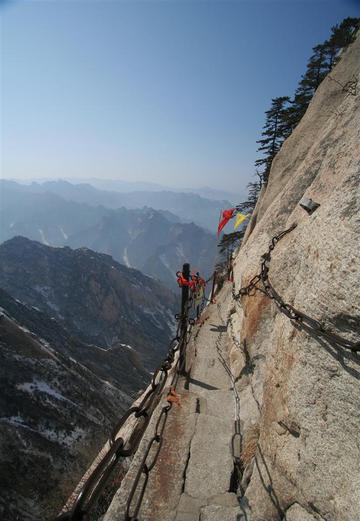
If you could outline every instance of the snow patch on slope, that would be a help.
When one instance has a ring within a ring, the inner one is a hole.
[[[177,279],[176,274],[170,264],[165,254],[160,254],[159,256],[160,260],[165,267],[171,274],[172,278],[174,278],[176,281]]]
[[[50,245],[45,236],[44,231],[40,228],[38,228],[38,230],[40,234],[42,243],[48,246],[50,246]]]
[[[67,240],[68,238],[68,236],[65,232],[61,226],[59,226],[60,231],[64,239]]]
[[[38,392],[44,393],[55,398],[59,400],[64,401],[71,403],[75,405],[71,400],[69,400],[56,390],[50,386],[46,382],[39,380],[34,380],[31,382],[25,382],[16,386],[18,390],[32,394]]]
[[[123,258],[125,265],[129,268],[131,268],[131,265],[129,261],[128,255],[128,251],[127,247],[125,247],[124,252]]]

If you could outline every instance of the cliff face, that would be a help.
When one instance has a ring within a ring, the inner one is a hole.
[[[242,485],[253,521],[286,519],[290,521],[353,521],[360,516],[360,412],[359,401],[360,357],[309,331],[299,330],[261,291],[249,296],[242,296],[238,303],[230,299],[231,330],[235,339],[230,355],[242,403],[242,435],[250,454],[242,453],[245,469]],[[269,276],[273,285],[285,302],[321,322],[327,328],[349,340],[359,341],[360,325],[359,273],[360,177],[359,145],[360,141],[360,36],[344,53],[339,63],[319,87],[303,119],[274,160],[268,185],[261,197],[241,248],[234,261],[235,292],[246,285],[260,270],[261,257],[267,250],[272,237],[296,222],[298,226],[279,242],[272,254]],[[313,199],[321,206],[310,215],[297,204],[303,196]],[[259,437],[256,452],[248,440]]]

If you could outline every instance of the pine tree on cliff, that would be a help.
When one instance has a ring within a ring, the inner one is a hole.
[[[313,53],[308,62],[306,71],[300,81],[297,89],[285,116],[292,131],[295,128],[305,113],[310,102],[316,90],[329,71],[328,52],[329,52],[328,41],[327,43],[318,45],[313,48]]]
[[[241,231],[237,231],[227,234],[223,234],[222,238],[218,245],[219,251],[220,254],[224,254],[228,251],[232,252],[241,242],[244,236],[245,231],[243,230],[239,230]]]
[[[326,75],[330,72],[339,58],[339,51],[353,42],[360,27],[360,18],[354,18],[348,17],[339,24],[331,28],[331,34],[329,39],[313,48],[313,53],[308,62],[306,73],[302,76],[292,101],[287,97],[273,98],[271,109],[266,112],[267,118],[262,135],[263,139],[256,142],[261,144],[258,150],[264,152],[264,157],[256,161],[255,165],[262,169],[255,171],[260,180],[248,184],[248,198],[238,206],[240,210],[250,214],[254,210],[262,185],[267,183],[273,158],[279,149],[284,139],[290,135],[303,116],[317,88]]]
[[[255,165],[257,168],[261,167],[261,179],[263,183],[267,183],[273,159],[280,148],[282,143],[291,132],[291,128],[288,123],[287,116],[287,105],[290,101],[288,96],[283,96],[272,99],[272,104],[270,109],[266,113],[266,120],[262,134],[263,138],[257,141],[261,146],[257,149],[265,155],[263,157],[255,161]]]
[[[252,182],[248,183],[247,187],[248,189],[248,197],[246,201],[240,205],[240,211],[244,212],[245,213],[252,213],[255,208],[260,192],[263,182],[262,184],[261,180],[257,182]]]
[[[250,214],[254,211],[263,183],[261,173],[256,169],[256,175],[258,178],[258,180],[247,184],[248,193],[246,201],[242,202],[237,205],[238,210],[243,213]]]
[[[245,234],[245,229],[227,234],[223,234],[222,238],[218,245],[219,250],[215,267],[216,271],[221,272],[225,269],[229,269],[231,264],[230,261],[233,251],[239,246],[240,246]]]
[[[305,74],[302,76],[297,89],[288,109],[285,117],[291,130],[295,128],[305,113],[310,102],[316,90],[325,77],[336,63],[338,54],[340,50],[348,46],[354,40],[356,32],[360,27],[360,18],[346,18],[340,24],[331,28],[332,33],[329,39],[313,48],[313,53],[308,62]]]
[[[324,78],[328,72],[328,63],[326,53],[326,44],[321,44],[313,47],[313,54],[310,58],[308,63],[307,68],[306,74],[302,77],[299,86],[312,97],[317,88]]]
[[[327,43],[329,47],[330,56],[334,57],[329,60],[332,68],[334,64],[336,56],[341,49],[345,48],[355,40],[356,34],[360,27],[360,18],[354,18],[348,17],[342,21],[340,25],[336,25],[331,28],[332,33]]]
[[[360,26],[360,18],[352,18],[348,17],[342,21],[340,25],[336,25],[331,28],[331,35],[329,40],[325,41],[323,45],[324,47],[328,64],[328,71],[331,71],[338,60],[339,56],[338,55],[340,50],[346,47],[354,41],[356,34]]]

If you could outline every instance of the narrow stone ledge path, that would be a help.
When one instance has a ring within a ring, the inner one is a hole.
[[[222,301],[207,307],[202,316],[199,325],[195,326],[187,349],[187,376],[180,379],[176,391],[180,396],[180,405],[174,404],[169,412],[158,459],[150,474],[138,517],[139,521],[246,521],[246,516],[240,506],[236,494],[230,491],[231,479],[234,469],[231,443],[234,432],[234,420],[235,404],[232,384],[223,362],[228,361],[229,345],[229,337],[226,330],[226,319],[229,294],[222,292]],[[156,422],[166,397],[165,392],[164,399],[155,412],[153,416],[137,453],[132,461],[130,468],[103,521],[124,521],[126,517],[127,500],[149,440],[154,436]],[[130,509],[130,515],[136,502],[137,493]]]

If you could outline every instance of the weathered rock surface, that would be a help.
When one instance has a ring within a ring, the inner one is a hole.
[[[244,519],[239,512],[239,507],[226,507],[215,505],[211,505],[201,508],[200,521],[219,521],[221,518],[221,521],[240,521]]]
[[[360,410],[358,398],[360,389],[360,360],[358,356],[304,330],[295,329],[291,323],[264,294],[243,297],[231,318],[233,327],[254,363],[247,383],[253,387],[260,411],[253,408],[253,420],[258,423],[260,436],[253,462],[253,471],[245,495],[251,506],[251,521],[273,521],[282,519],[290,506],[296,502],[303,506],[303,514],[295,506],[285,517],[291,520],[325,519],[329,521],[353,521],[360,516]],[[359,341],[360,325],[359,275],[360,173],[359,147],[360,139],[360,88],[350,94],[344,87],[349,81],[358,81],[360,72],[360,37],[343,55],[339,63],[318,89],[303,120],[285,143],[273,163],[269,183],[258,204],[256,222],[235,260],[235,276],[236,290],[245,285],[259,270],[262,254],[267,251],[271,238],[295,222],[299,225],[275,247],[270,266],[270,280],[284,301],[320,321],[328,328],[350,340]],[[304,195],[320,203],[320,207],[310,216],[298,204]],[[234,353],[236,374],[240,376],[239,361]]]
[[[289,521],[316,521],[316,518],[312,515],[310,514],[299,505],[298,504],[294,504],[287,510],[286,515],[286,520]]]

